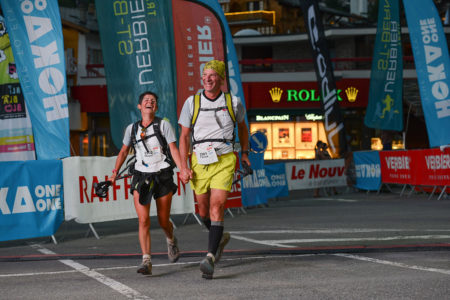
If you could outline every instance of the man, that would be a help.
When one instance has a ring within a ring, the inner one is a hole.
[[[186,182],[190,179],[192,187],[196,196],[200,216],[209,231],[208,246],[208,252],[206,257],[200,264],[200,269],[203,273],[204,278],[211,279],[214,271],[214,265],[221,257],[223,249],[230,239],[230,234],[224,231],[224,208],[233,180],[236,162],[236,157],[233,152],[234,148],[234,130],[236,121],[238,129],[239,140],[241,145],[241,161],[250,165],[248,157],[248,130],[245,120],[245,108],[237,97],[222,92],[221,88],[225,79],[225,65],[223,61],[213,60],[205,64],[202,75],[203,92],[196,96],[190,96],[184,103],[180,116],[179,123],[181,127],[181,131],[179,147],[182,164],[181,173],[182,180]],[[192,146],[191,169],[187,166],[187,159],[192,138]]]

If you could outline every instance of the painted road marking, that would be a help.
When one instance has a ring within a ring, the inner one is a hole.
[[[261,260],[282,258],[303,257],[325,255],[323,254],[296,254],[292,255],[280,255],[272,256],[274,255],[260,256],[253,256],[234,258],[221,258],[221,261],[231,261],[254,260]],[[7,274],[0,274],[0,278],[17,277],[35,276],[50,275],[55,275],[80,272],[77,270],[70,270],[66,271],[40,272],[25,273]],[[169,267],[185,265],[198,265],[201,260],[197,260],[199,261],[179,262],[174,263],[154,264],[152,265],[153,269],[160,267]],[[134,265],[132,266],[108,267],[101,268],[97,268],[89,269],[92,271],[109,271],[114,270],[133,269],[138,267]]]
[[[96,271],[91,269],[88,267],[74,261],[72,260],[62,259],[58,261],[74,269],[74,270],[94,279],[118,292],[128,298],[135,299],[152,299],[123,284]],[[55,255],[56,253],[37,244],[32,244],[31,247],[44,254]]]
[[[381,264],[398,267],[412,269],[416,270],[433,272],[448,275],[450,275],[450,270],[434,268],[425,267],[414,265],[409,265],[402,263],[383,260],[357,255],[349,254],[332,254],[335,256],[343,257],[351,259],[376,263]]]
[[[252,243],[285,248],[293,248],[297,246],[292,244],[331,242],[353,242],[382,241],[405,240],[418,240],[441,239],[450,239],[450,235],[438,235],[434,234],[430,235],[399,235],[383,237],[360,237],[354,238],[350,237],[336,238],[311,238],[289,239],[260,240],[243,236],[247,234],[276,234],[311,233],[315,234],[322,233],[328,234],[345,233],[356,233],[379,232],[397,232],[402,231],[406,232],[414,230],[401,230],[387,229],[383,230],[373,229],[336,229],[334,230],[279,230],[257,231],[234,231],[230,232],[232,238]],[[421,232],[437,231],[442,232],[449,232],[450,230],[425,230]]]

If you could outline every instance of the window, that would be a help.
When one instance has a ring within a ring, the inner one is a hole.
[[[250,11],[264,10],[264,1],[249,1],[251,2],[247,2],[247,9]]]

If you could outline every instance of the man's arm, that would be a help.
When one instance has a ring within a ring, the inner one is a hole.
[[[248,128],[245,122],[245,120],[242,120],[244,121],[238,123],[238,134],[241,147],[241,160],[246,162],[249,166],[251,165],[248,157],[249,145],[249,135]]]
[[[179,149],[181,162],[180,163],[180,167],[181,167],[180,171],[182,180],[186,183],[187,182],[192,178],[192,172],[189,168],[187,162],[189,152],[190,144],[190,134],[191,130],[189,127],[185,127],[181,125],[180,124],[181,130],[181,132],[179,142]]]

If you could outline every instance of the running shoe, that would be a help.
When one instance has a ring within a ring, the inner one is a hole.
[[[200,263],[200,270],[203,272],[202,277],[208,279],[212,279],[212,276],[214,272],[214,261],[212,257],[210,256],[206,256]]]
[[[141,273],[143,275],[151,275],[152,273],[152,264],[150,260],[149,259],[145,259],[140,266],[137,271],[137,273]]]
[[[172,242],[168,241],[167,240],[168,253],[168,257],[171,263],[175,263],[179,258],[180,256],[180,252],[178,246],[177,240],[175,236],[174,237]]]
[[[224,232],[222,236],[221,240],[219,244],[215,258],[215,263],[218,263],[223,253],[224,247],[226,246],[230,239],[230,233],[228,232]]]

